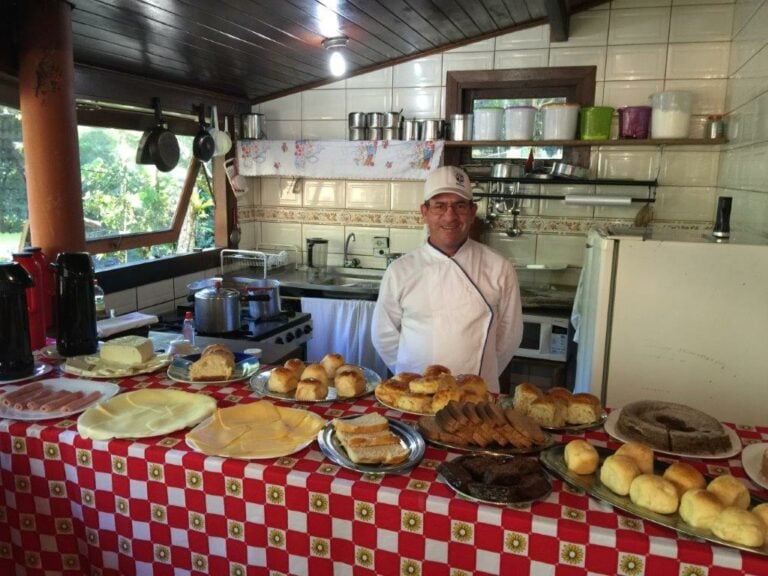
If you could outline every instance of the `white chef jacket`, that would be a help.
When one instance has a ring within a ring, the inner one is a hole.
[[[480,374],[493,392],[499,390],[498,376],[512,358],[520,343],[523,331],[520,292],[514,268],[509,260],[482,244],[468,239],[452,258],[428,243],[393,262],[384,274],[372,320],[372,338],[374,347],[392,372],[422,372],[429,364],[441,364],[451,369],[453,374]]]

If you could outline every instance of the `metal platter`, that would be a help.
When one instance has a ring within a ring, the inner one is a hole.
[[[323,399],[315,400],[298,400],[294,398],[294,394],[282,393],[270,391],[268,387],[268,382],[273,370],[267,370],[254,375],[250,380],[250,386],[258,395],[289,402],[316,403],[334,401],[353,400],[367,395],[373,392],[381,381],[381,377],[377,373],[370,369],[365,367],[359,367],[363,370],[363,375],[366,381],[366,386],[363,392],[355,396],[347,397],[338,397],[337,390],[334,386],[329,385],[327,396]]]
[[[389,465],[357,464],[348,457],[344,448],[336,437],[333,422],[329,422],[318,434],[318,443],[323,454],[337,465],[360,473],[399,474],[409,471],[419,463],[424,455],[426,447],[424,440],[418,432],[407,424],[388,418],[390,430],[395,434],[400,437],[401,445],[410,450],[410,454],[406,461],[398,464]],[[360,414],[355,414],[341,419],[349,419],[356,418]]]
[[[711,531],[693,528],[683,521],[677,513],[667,515],[656,513],[634,504],[628,496],[621,496],[612,492],[601,483],[598,472],[587,475],[579,475],[572,472],[567,468],[564,458],[565,444],[558,444],[541,453],[540,460],[547,469],[561,478],[567,483],[583,490],[591,496],[626,512],[630,513],[643,519],[679,532],[691,537],[698,538],[727,547],[739,549],[768,557],[768,542],[759,548],[748,547],[729,542],[716,537]],[[608,456],[613,455],[613,450],[595,446],[601,462]],[[656,461],[654,465],[654,473],[662,475],[668,464]],[[751,507],[764,502],[759,497],[751,495]]]

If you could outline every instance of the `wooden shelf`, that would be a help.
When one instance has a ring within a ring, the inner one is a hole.
[[[445,147],[450,148],[477,147],[485,147],[534,146],[538,147],[549,146],[573,146],[577,147],[596,146],[649,146],[672,145],[719,145],[727,143],[727,139],[723,137],[715,139],[693,139],[687,138],[665,139],[633,139],[599,140],[511,140],[485,141],[445,141]]]

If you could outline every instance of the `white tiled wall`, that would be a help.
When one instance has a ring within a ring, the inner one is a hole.
[[[736,221],[742,205],[758,208],[751,216],[765,228],[768,210],[761,207],[768,191],[768,80],[768,45],[765,31],[768,27],[768,0],[733,1],[681,0],[616,0],[572,17],[568,42],[550,42],[548,25],[503,35],[348,79],[324,87],[260,104],[256,108],[267,116],[268,138],[340,138],[345,130],[348,112],[402,110],[406,117],[437,118],[444,116],[445,80],[447,71],[554,66],[597,65],[596,102],[614,107],[647,104],[652,93],[667,89],[690,90],[696,94],[690,136],[701,137],[707,115],[730,112],[730,136],[733,142],[722,155],[719,147],[669,147],[593,148],[592,173],[603,178],[660,178],[655,215],[656,221],[705,223],[713,219],[716,197],[725,188],[739,191],[733,217]],[[415,213],[421,201],[421,184],[409,182],[309,181],[297,186],[289,179],[263,178],[260,205],[331,210]],[[503,237],[488,240],[519,262],[579,264],[583,248],[583,235],[558,232],[513,238]],[[556,219],[633,218],[639,207],[598,207],[566,206],[555,200],[545,200],[525,205],[524,215]],[[326,223],[332,243],[331,258],[340,258],[339,237],[375,230],[390,237],[393,252],[405,250],[424,240],[424,230],[391,224],[381,229],[346,225],[342,215]],[[272,243],[302,240],[308,228],[317,229],[317,223],[265,222],[251,240]],[[596,190],[600,193],[639,194],[636,190]],[[382,266],[382,259],[375,259],[371,265]]]

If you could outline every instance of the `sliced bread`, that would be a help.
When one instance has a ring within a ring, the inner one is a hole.
[[[364,434],[355,434],[336,430],[336,436],[341,443],[345,446],[379,446],[396,444],[400,444],[400,438],[394,434],[389,430]]]
[[[382,446],[345,446],[349,458],[354,462],[360,464],[397,464],[406,460],[411,451],[400,444],[393,444]]]
[[[354,434],[364,434],[384,431],[389,429],[389,421],[378,413],[369,413],[358,417],[350,419],[334,419],[333,424],[336,432],[342,432]]]

